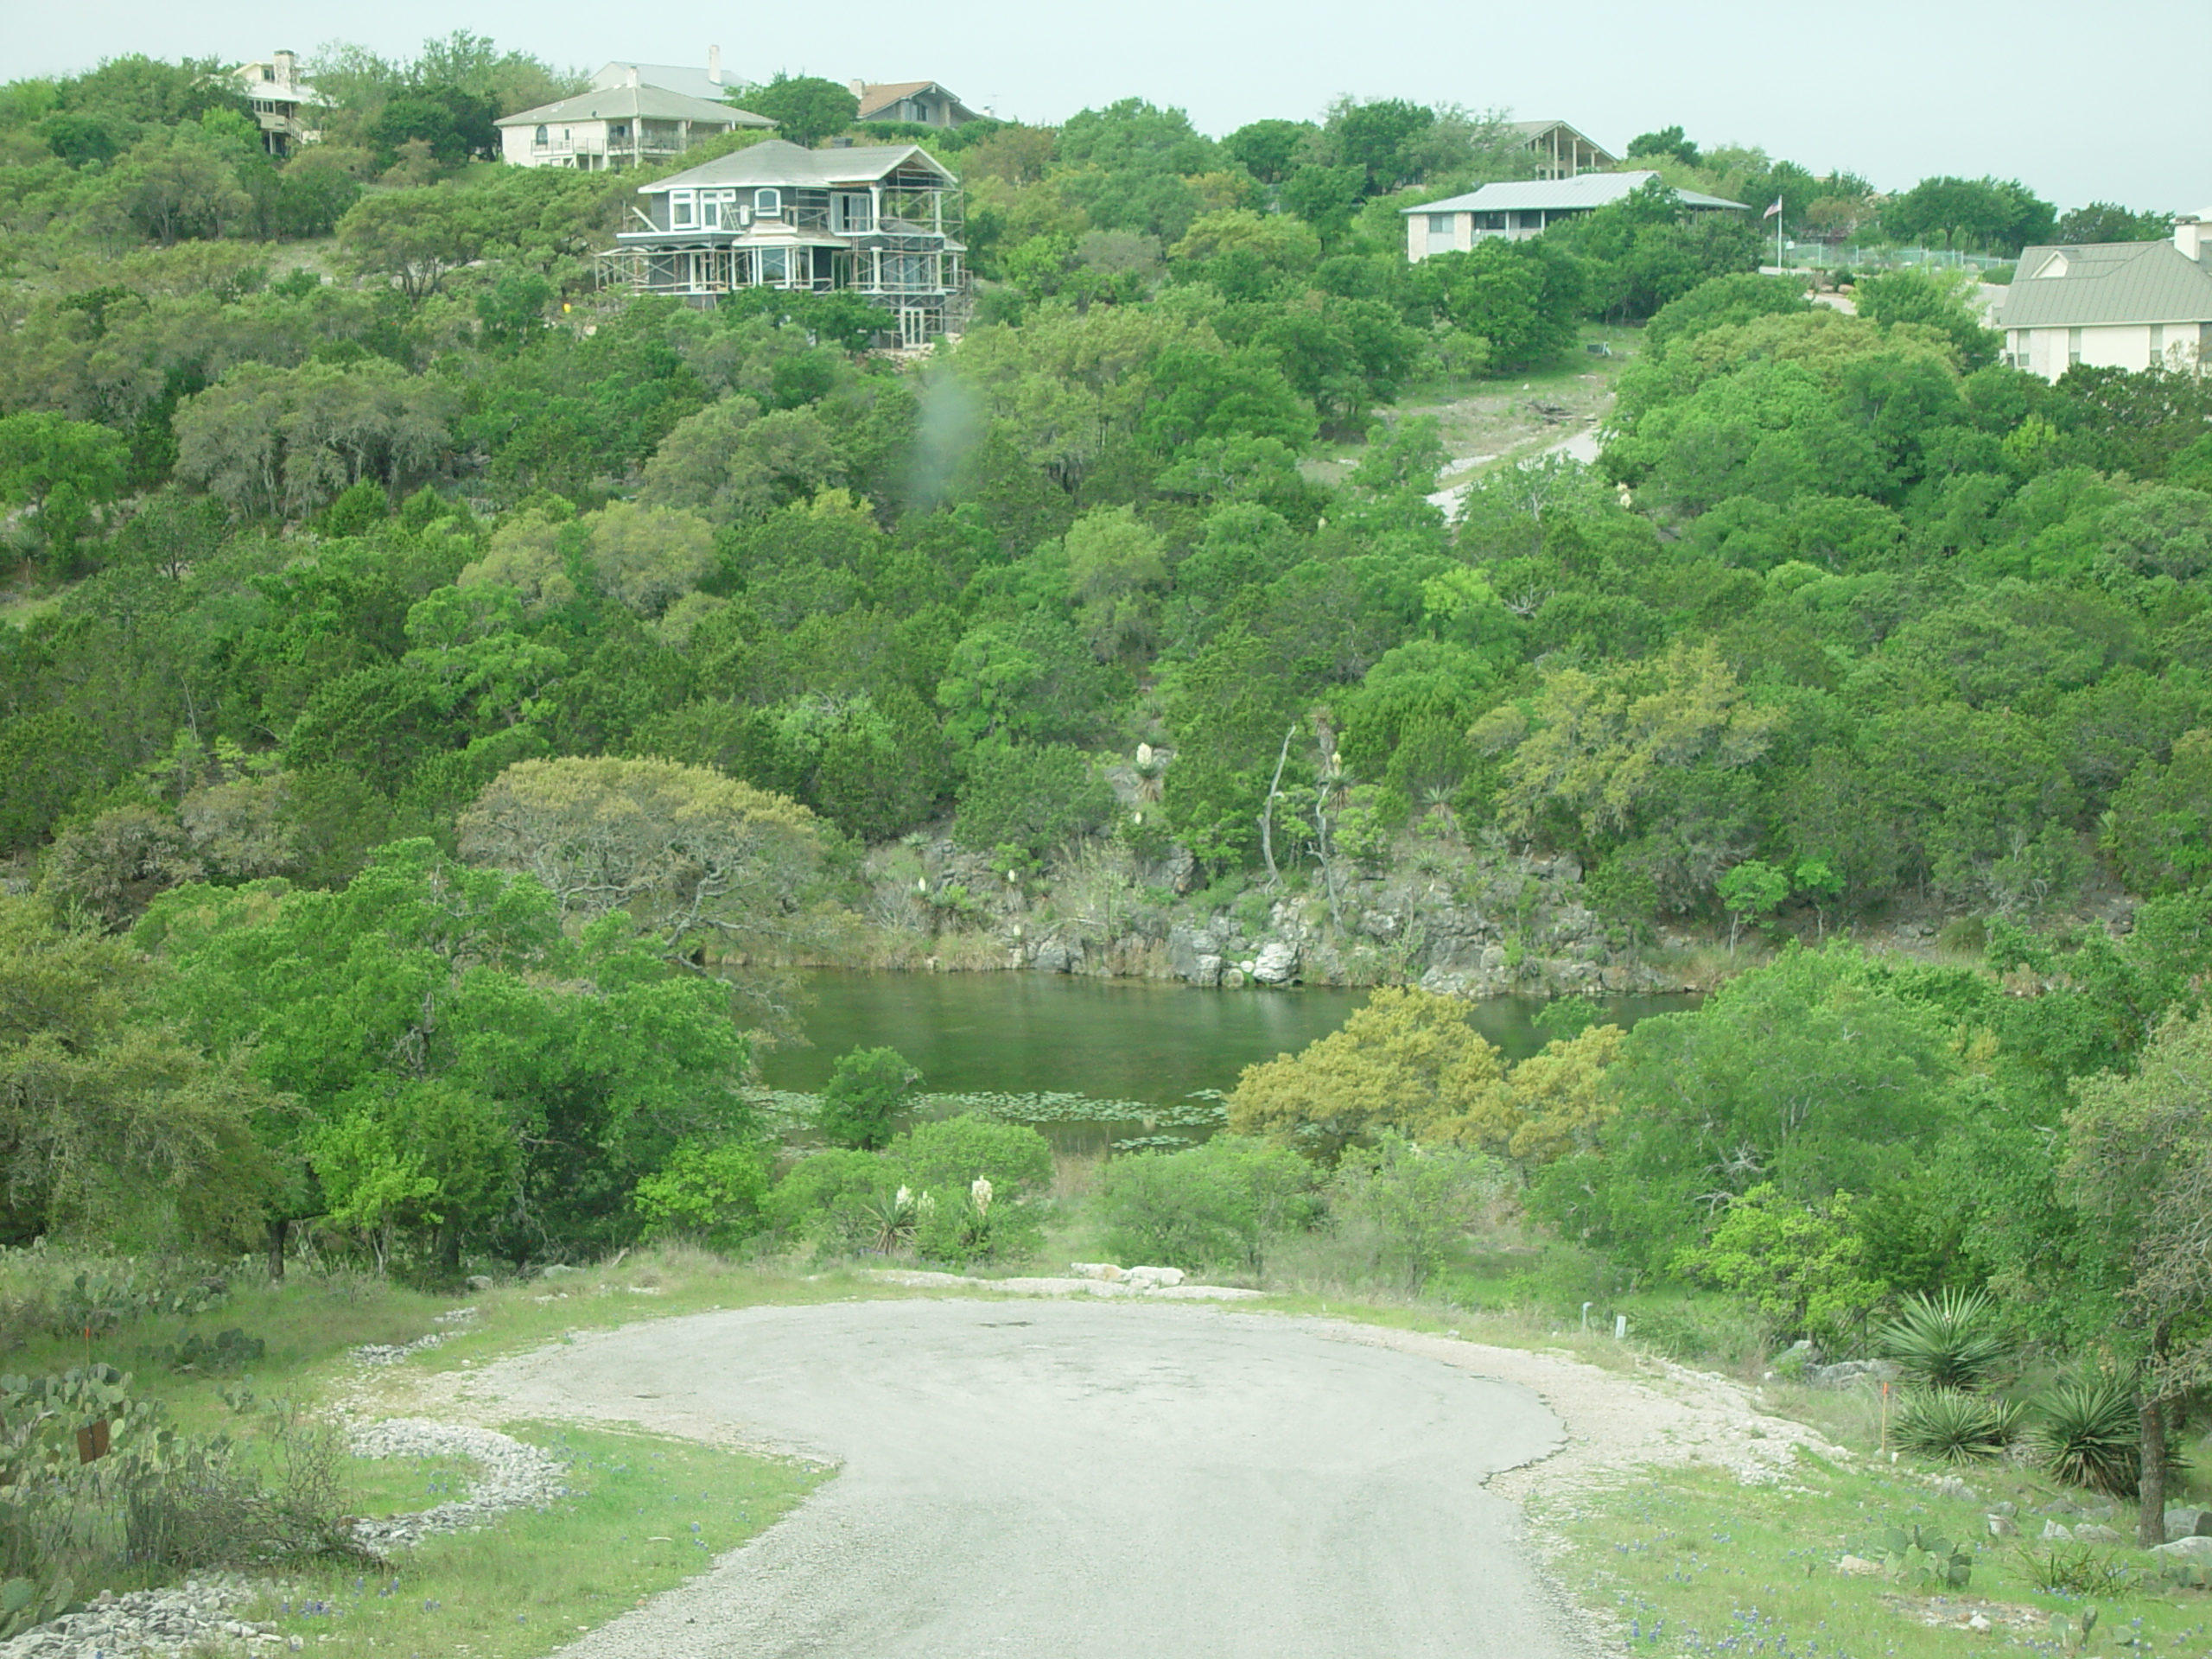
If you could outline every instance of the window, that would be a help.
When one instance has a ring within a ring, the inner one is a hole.
[[[1503,232],[1507,227],[1507,215],[1502,212],[1487,212],[1474,215],[1477,230],[1485,232]]]
[[[1432,235],[1449,235],[1453,228],[1453,215],[1447,213],[1432,213],[1427,216],[1427,229]]]
[[[734,190],[702,191],[700,194],[702,224],[708,229],[734,228],[737,223]]]
[[[866,234],[874,229],[872,200],[868,194],[856,193],[841,193],[835,199],[836,219],[835,227],[841,234]]]
[[[671,229],[695,229],[698,224],[696,191],[686,189],[669,192]]]
[[[790,250],[783,248],[765,248],[758,251],[755,266],[755,282],[766,285],[787,286],[790,279]]]
[[[781,208],[780,190],[775,188],[760,188],[754,192],[754,210],[759,216],[772,218],[780,216]]]
[[[2070,327],[2068,332],[2069,365],[2079,365],[2082,361],[2082,331],[2081,327]]]
[[[2149,331],[2149,359],[2151,365],[2157,365],[2163,359],[2165,348],[2164,324],[2152,324]]]
[[[534,145],[537,148],[545,148],[549,146],[550,141],[549,129],[543,125],[540,125],[536,128],[534,137]]]

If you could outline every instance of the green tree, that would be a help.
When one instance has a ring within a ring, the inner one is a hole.
[[[879,1151],[891,1143],[896,1119],[921,1076],[905,1058],[889,1047],[855,1049],[838,1058],[822,1093],[817,1128],[835,1145],[866,1151]]]
[[[818,76],[792,76],[780,70],[769,81],[746,88],[740,96],[745,107],[776,123],[780,139],[810,149],[852,125],[859,113],[859,100],[848,87]]]
[[[1761,1185],[1730,1200],[1707,1238],[1676,1258],[1677,1267],[1694,1279],[1739,1296],[1769,1320],[1777,1338],[1810,1336],[1834,1346],[1862,1338],[1867,1319],[1890,1294],[1890,1287],[1869,1269],[1869,1242],[1858,1228],[1853,1198],[1840,1191],[1815,1204],[1791,1199],[1771,1185]]]
[[[1099,1199],[1106,1249],[1116,1262],[1177,1266],[1192,1272],[1226,1268],[1259,1275],[1275,1240],[1318,1220],[1317,1175],[1313,1165],[1287,1147],[1239,1136],[1219,1134],[1198,1147],[1178,1152],[1115,1158],[1103,1174]]]
[[[1771,917],[1789,898],[1789,879],[1784,872],[1759,860],[1746,860],[1730,869],[1718,882],[1715,892],[1730,915],[1730,952],[1733,956],[1740,925],[1745,919],[1759,923]]]
[[[1502,1164],[1484,1154],[1455,1147],[1422,1147],[1395,1134],[1384,1134],[1375,1147],[1348,1151],[1339,1166],[1332,1192],[1336,1206],[1372,1231],[1380,1263],[1391,1269],[1400,1288],[1416,1297],[1459,1243],[1500,1199],[1510,1184]]]
[[[2172,232],[2172,216],[2154,212],[2136,212],[2113,203],[2094,202],[2066,213],[2057,219],[2055,241],[2064,245],[2157,241],[2166,239]]]

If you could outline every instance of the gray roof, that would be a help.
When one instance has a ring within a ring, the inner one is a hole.
[[[632,74],[644,84],[709,102],[721,101],[738,88],[736,83],[713,80],[706,68],[695,66],[670,65],[616,60],[603,66],[591,79],[594,88],[611,88],[628,83]]]
[[[1996,326],[2012,328],[2171,322],[2212,321],[2212,268],[2185,257],[2171,240],[2032,248],[2024,250],[1996,317]]]
[[[772,139],[741,149],[667,178],[639,188],[641,194],[704,186],[747,186],[822,187],[874,182],[899,170],[911,161],[950,181],[953,175],[916,145],[859,146],[810,149],[781,140]]]
[[[503,118],[495,124],[501,127],[517,127],[576,120],[646,118],[711,123],[723,126],[772,127],[773,121],[729,105],[709,102],[645,83],[593,89],[555,103]]]
[[[1522,210],[1569,211],[1597,208],[1622,200],[1659,175],[1650,170],[1590,174],[1567,179],[1491,183],[1460,196],[1403,208],[1404,213]],[[1694,208],[1748,210],[1745,204],[1688,190],[1676,193],[1682,206]]]

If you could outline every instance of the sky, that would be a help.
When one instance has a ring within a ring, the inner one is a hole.
[[[2203,38],[2203,0],[2028,0],[1982,6],[1899,0],[1711,0],[1674,9],[1640,0],[1577,0],[1572,6],[1490,0],[1122,0],[1093,9],[1006,0],[852,0],[736,7],[670,0],[630,11],[575,0],[385,0],[372,8],[318,6],[310,0],[80,0],[68,6],[0,0],[0,79],[73,71],[126,51],[245,59],[342,40],[406,56],[426,37],[464,27],[559,65],[594,68],[609,60],[698,63],[718,43],[731,78],[765,79],[778,70],[881,81],[933,79],[1000,116],[1045,123],[1129,95],[1185,108],[1201,130],[1218,135],[1262,117],[1315,117],[1335,96],[1396,97],[1569,122],[1606,147],[1675,123],[1700,143],[1753,143],[1821,172],[1846,168],[1893,190],[1934,174],[2017,177],[2063,209],[2095,199],[2163,211],[2212,207],[2212,153],[2194,84]]]

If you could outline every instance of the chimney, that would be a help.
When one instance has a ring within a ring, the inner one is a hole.
[[[2177,249],[2185,257],[2205,264],[2212,254],[2212,237],[2207,237],[2207,226],[2198,215],[2183,214],[2176,218],[2173,240]]]
[[[276,79],[282,84],[293,84],[297,79],[296,55],[293,51],[279,49],[273,54],[273,64]]]
[[[721,48],[718,45],[710,45],[708,54],[707,78],[711,84],[720,87],[723,83]]]
[[[862,78],[854,78],[848,81],[849,88],[855,98],[864,98],[868,84]]]
[[[624,85],[630,87],[638,87],[640,84],[640,76],[639,67],[633,65],[626,67],[625,73]]]

